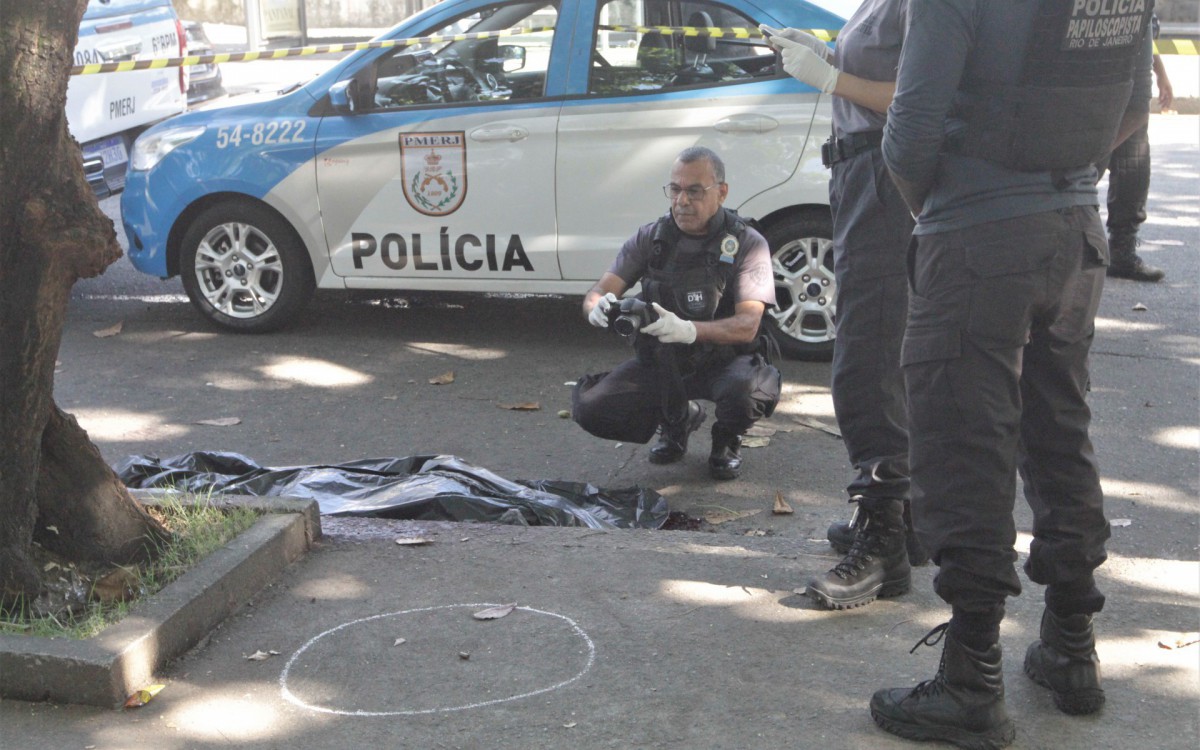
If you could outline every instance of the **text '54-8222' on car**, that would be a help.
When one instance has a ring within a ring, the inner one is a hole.
[[[787,75],[756,30],[758,25],[837,30],[844,20],[800,0],[531,0],[447,0],[403,21],[376,40],[433,38],[354,52],[308,83],[278,94],[243,97],[174,118],[144,133],[135,144],[121,211],[135,267],[164,278],[180,274],[194,307],[220,327],[252,333],[277,329],[299,313],[315,288],[584,294],[607,268],[625,239],[669,208],[660,189],[678,152],[692,145],[708,146],[722,156],[731,188],[726,204],[754,223],[771,243],[779,305],[766,318],[785,355],[825,359],[833,347],[836,295],[826,172],[819,151],[832,126],[828,98]],[[647,27],[710,29],[701,35]]]

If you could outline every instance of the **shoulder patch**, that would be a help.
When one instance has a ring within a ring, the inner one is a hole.
[[[721,251],[720,261],[726,263],[733,263],[740,248],[740,244],[737,238],[733,234],[728,234],[720,241],[720,253]]]

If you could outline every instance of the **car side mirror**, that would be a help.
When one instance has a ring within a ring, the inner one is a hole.
[[[330,102],[333,109],[343,114],[357,114],[371,111],[375,106],[375,96],[377,85],[373,67],[368,66],[357,73],[351,78],[333,85],[329,90]]]
[[[346,80],[335,83],[329,90],[330,103],[333,110],[338,113],[346,115],[354,114],[356,108],[353,98],[350,93],[350,88],[356,83],[352,80]]]
[[[504,73],[514,72],[523,69],[526,64],[526,47],[519,45],[499,45],[498,49],[499,55],[502,61],[502,69]]]

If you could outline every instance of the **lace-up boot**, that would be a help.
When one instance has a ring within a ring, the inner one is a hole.
[[[735,479],[739,476],[742,460],[740,453],[741,437],[738,433],[726,429],[719,423],[715,423],[712,429],[712,446],[708,462],[711,476],[715,479],[728,480]]]
[[[807,587],[807,594],[819,603],[831,609],[849,609],[867,604],[879,597],[897,596],[908,592],[911,584],[911,569],[905,544],[905,531],[900,500],[886,502],[880,510],[869,510],[861,506],[857,517],[854,540],[842,561],[822,577],[811,580]]]
[[[1139,242],[1135,234],[1122,232],[1110,234],[1110,264],[1106,270],[1106,276],[1145,282],[1158,282],[1166,275],[1161,269],[1147,264],[1138,256],[1136,249]]]
[[[858,517],[857,505],[849,522],[835,522],[827,528],[827,538],[835,552],[844,555],[848,553],[854,539],[856,522]],[[912,527],[909,501],[904,500],[905,544],[908,555],[910,566],[916,567],[929,563],[929,556],[918,539]]]
[[[656,464],[667,464],[677,462],[685,455],[690,434],[698,429],[705,419],[706,413],[703,407],[695,401],[689,401],[686,415],[681,421],[671,424],[665,423],[659,427],[659,439],[651,448],[649,454],[649,462]]]
[[[876,691],[870,702],[870,711],[875,722],[887,732],[912,740],[940,740],[970,750],[991,750],[1008,746],[1015,737],[1015,728],[1005,708],[1000,646],[997,642],[981,652],[961,643],[948,628],[947,623],[934,629],[913,647],[912,652],[922,645],[934,646],[944,637],[945,644],[938,670],[934,678],[920,683],[914,688],[893,688]]]
[[[1062,712],[1073,715],[1091,714],[1100,710],[1105,703],[1105,694],[1100,685],[1099,659],[1096,652],[1092,616],[1088,614],[1077,614],[1066,617],[1057,616],[1047,608],[1043,614],[1040,631],[1040,639],[1031,644],[1026,653],[1024,670],[1031,679],[1052,691],[1055,704]]]

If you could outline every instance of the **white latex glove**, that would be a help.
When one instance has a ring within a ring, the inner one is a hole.
[[[652,323],[643,327],[640,332],[657,337],[663,343],[674,343],[691,344],[696,340],[697,334],[696,327],[692,322],[681,319],[673,313],[666,310],[656,303],[652,303],[653,308],[659,317]]]
[[[617,301],[616,296],[610,292],[599,298],[589,313],[588,317],[588,321],[592,326],[600,328],[607,328],[609,324],[607,314],[610,309]]]
[[[836,68],[804,44],[774,37],[772,39],[777,39],[776,46],[780,49],[784,70],[793,77],[827,94],[832,94],[836,85],[839,72]]]
[[[818,55],[827,62],[833,62],[833,52],[826,43],[815,36],[801,30],[788,27],[780,30],[767,38],[768,44],[777,48],[782,48],[782,46],[775,41],[781,39],[804,45]],[[760,25],[760,31],[764,28]]]

